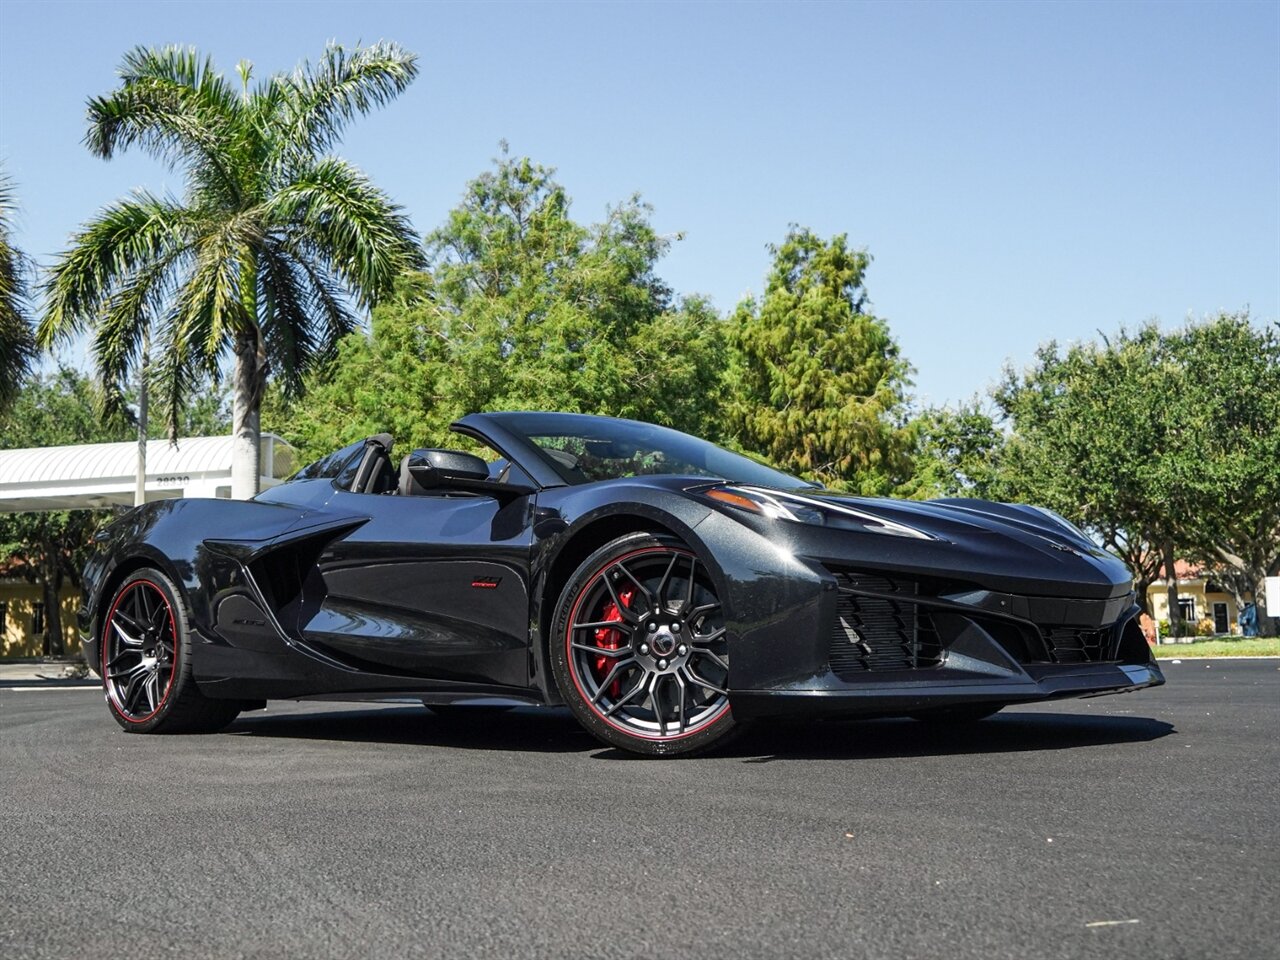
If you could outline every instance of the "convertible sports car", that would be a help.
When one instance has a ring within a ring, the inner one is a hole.
[[[914,502],[840,496],[686,434],[642,423],[572,413],[470,414],[451,427],[489,457],[437,448],[413,450],[395,464],[392,437],[377,435],[333,453],[250,501],[180,499],[138,507],[107,528],[86,571],[86,596],[79,623],[88,660],[102,676],[109,710],[124,729],[137,732],[211,731],[273,698],[418,702],[459,717],[516,704],[566,705],[587,729],[610,745],[648,755],[688,754],[719,744],[751,718],[774,716],[908,716],[942,723],[978,720],[1014,703],[1127,691],[1164,683],[1137,623],[1130,573],[1065,520],[1036,507],[960,499]]]

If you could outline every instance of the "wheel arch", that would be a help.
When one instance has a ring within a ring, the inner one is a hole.
[[[96,641],[101,642],[105,615],[120,586],[131,575],[142,569],[157,569],[176,587],[182,601],[190,610],[190,603],[185,586],[170,563],[160,553],[139,548],[123,557],[104,577],[94,605],[92,627]]]
[[[674,537],[690,548],[707,567],[720,592],[722,572],[703,543],[693,533],[693,529],[672,516],[623,509],[608,512],[585,519],[571,528],[547,563],[540,587],[536,592],[537,606],[534,621],[536,625],[534,672],[549,703],[563,703],[562,697],[551,672],[550,653],[551,628],[561,595],[574,573],[591,554],[617,538],[634,533],[649,533]]]

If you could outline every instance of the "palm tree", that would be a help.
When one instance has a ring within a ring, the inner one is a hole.
[[[296,396],[309,369],[333,355],[338,340],[357,326],[356,309],[366,310],[391,290],[395,276],[422,263],[418,241],[402,211],[357,168],[329,153],[347,123],[404,91],[416,74],[416,57],[391,43],[350,50],[330,43],[320,61],[253,85],[250,64],[239,64],[240,85],[231,84],[192,48],[136,49],[124,57],[118,90],[89,102],[86,145],[103,159],[136,145],[185,174],[185,192],[181,200],[140,191],[108,207],[82,228],[58,259],[47,282],[47,308],[36,333],[43,346],[90,328],[98,375],[116,399],[149,336],[152,387],[164,404],[171,437],[175,435],[183,401],[205,373],[216,377],[228,350],[234,357],[232,495],[244,499],[258,492],[259,406],[269,376]]]
[[[12,222],[16,209],[11,182],[7,175],[0,173],[0,411],[7,409],[12,403],[31,368],[35,354],[31,326],[27,315],[30,266],[28,258],[11,243]]]

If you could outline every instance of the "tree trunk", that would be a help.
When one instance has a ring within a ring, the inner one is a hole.
[[[1140,606],[1140,611],[1148,616],[1151,616],[1150,601],[1148,595],[1152,580],[1145,578],[1139,578],[1134,580],[1135,602]]]
[[[145,503],[145,488],[148,421],[148,394],[149,334],[144,333],[139,379],[138,422],[137,441],[138,445],[137,452],[134,505],[139,507]]]
[[[254,331],[237,334],[234,349],[235,361],[233,407],[233,437],[232,496],[236,499],[249,499],[259,492],[259,462],[260,440],[259,407],[260,398],[259,383],[259,362],[258,337]]]
[[[62,577],[60,570],[46,568],[46,575],[42,577],[42,587],[45,609],[45,622],[46,634],[45,649],[46,655],[57,657],[65,655],[65,647],[61,620],[60,597]]]
[[[1274,636],[1280,633],[1280,610],[1268,610],[1266,604],[1265,579],[1267,575],[1265,569],[1252,569],[1247,573],[1253,585],[1253,592],[1259,637]]]
[[[1180,622],[1181,618],[1178,603],[1178,583],[1176,571],[1175,549],[1172,540],[1166,540],[1163,549],[1166,571],[1166,579],[1169,613],[1170,635],[1174,637],[1181,637]]]

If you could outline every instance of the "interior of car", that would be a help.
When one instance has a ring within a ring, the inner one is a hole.
[[[428,454],[432,452],[453,453],[459,452],[433,448],[407,452],[401,459],[397,468],[392,455],[394,440],[390,434],[379,434],[366,439],[365,449],[348,488],[353,493],[384,495],[452,497],[472,497],[482,495],[474,491],[424,486],[409,468],[413,453]],[[492,454],[495,458],[487,461],[489,479],[498,483],[518,483],[530,486],[531,482],[520,468],[490,449],[486,448],[479,452]]]

